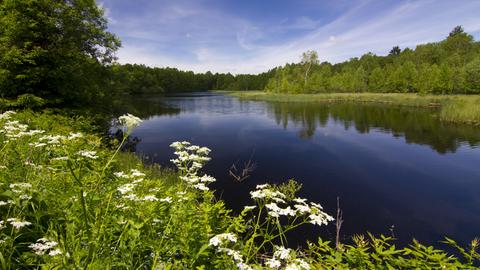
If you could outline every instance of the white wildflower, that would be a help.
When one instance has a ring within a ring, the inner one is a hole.
[[[263,190],[257,190],[255,191],[251,191],[250,194],[253,199],[261,199],[266,198],[267,195],[266,194]]]
[[[3,206],[11,204],[7,201],[0,201],[0,206]]]
[[[67,156],[61,156],[63,157],[58,157],[52,158],[52,161],[66,161],[70,158]]]
[[[54,249],[56,250],[52,250],[47,254],[50,256],[54,256],[62,254],[62,251],[59,249]]]
[[[29,183],[13,183],[8,186],[13,189],[14,188],[28,189],[32,188],[32,185]]]
[[[227,241],[235,243],[236,241],[237,243],[237,238],[234,234],[230,233],[222,233],[224,234],[219,234],[211,238],[208,245],[217,247],[218,246],[227,240]]]
[[[92,151],[82,150],[83,151],[79,151],[77,154],[83,157],[89,158],[92,159],[96,159],[98,158],[97,153],[96,151]]]
[[[258,185],[257,184],[256,189],[264,189],[270,186],[268,185],[270,184],[260,184],[262,185]]]
[[[67,138],[67,137],[60,135],[47,135],[40,137],[39,141],[47,141],[48,144],[60,144],[62,140],[66,140]]]
[[[129,131],[134,130],[132,129],[140,125],[143,121],[139,118],[131,114],[127,114],[120,116],[118,119],[120,124],[126,128]]]
[[[133,184],[137,184],[140,183],[144,181],[144,178],[140,178],[135,180],[131,183]]]
[[[291,263],[289,264],[283,269],[288,270],[301,270],[300,266],[298,266],[298,265],[294,263]]]
[[[33,223],[26,221],[22,221],[16,218],[10,218],[6,220],[15,228],[18,229],[22,228],[26,226],[29,226]]]
[[[11,115],[15,114],[17,112],[11,111],[5,111],[4,113],[0,114],[0,120],[6,119],[4,120],[6,120],[10,119]]]
[[[199,190],[206,191],[207,191],[210,189],[206,186],[204,185],[206,184],[200,183],[196,184],[193,186],[193,187]]]
[[[311,224],[318,225],[318,226],[327,225],[329,221],[333,221],[333,217],[330,216],[322,212],[318,214],[313,214],[309,215],[310,221]]]
[[[136,177],[142,177],[146,175],[138,170],[134,169],[132,169],[131,172],[131,176]]]
[[[301,267],[301,269],[309,270],[310,269],[310,265],[308,263],[301,259],[297,259],[294,261],[298,264],[297,265]]]
[[[27,190],[32,188],[32,185],[29,183],[13,183],[9,185],[10,189],[15,193],[21,193],[26,191]]]
[[[244,211],[250,211],[256,208],[256,206],[245,206],[244,209]]]
[[[202,155],[207,155],[212,151],[208,148],[206,147],[202,147],[197,150],[197,154]]]
[[[125,184],[117,188],[117,189],[122,195],[124,194],[128,194],[126,193],[132,192],[135,187],[135,185],[130,183],[126,184]]]
[[[30,245],[28,246],[38,255],[43,255],[49,250],[57,246],[59,244],[58,243],[54,241],[49,241],[51,240],[44,238],[40,238],[42,239],[38,239],[37,242]],[[53,256],[55,255],[50,255]]]
[[[30,143],[29,146],[31,146],[35,148],[37,148],[42,147],[48,145],[45,143],[41,143],[38,142],[34,143]]]
[[[19,198],[22,200],[29,200],[33,197],[28,195],[22,194],[24,195],[20,195]]]
[[[265,263],[266,266],[270,268],[279,268],[281,265],[281,261],[278,260],[274,258],[270,258],[272,259],[267,259]]]
[[[166,198],[162,198],[158,201],[163,202],[171,203],[172,202],[172,198],[170,197],[164,197]]]
[[[129,178],[129,176],[123,172],[121,171],[119,172],[115,172],[113,173],[116,177],[121,178]]]
[[[139,200],[136,194],[130,193],[132,194],[129,194],[123,197],[125,198],[125,199],[133,201],[137,201]]]
[[[306,203],[307,199],[301,198],[297,198],[293,199],[294,202],[301,203],[303,204]]]
[[[277,246],[275,247],[274,258],[278,258],[284,260],[289,259],[292,251],[291,249],[283,247],[284,246]]]
[[[311,203],[310,202],[311,206],[316,208],[322,210],[323,208],[320,204],[312,202]]]
[[[158,198],[154,195],[146,195],[148,196],[144,196],[142,200],[145,201],[158,201]]]
[[[70,133],[68,137],[66,138],[69,140],[71,140],[83,137],[83,134],[81,133],[72,133],[74,132]]]
[[[200,149],[200,147],[196,145],[192,145],[188,147],[186,147],[186,150],[192,151],[196,151]]]
[[[302,214],[309,213],[311,212],[311,208],[307,205],[301,204],[295,204],[294,206],[297,211],[298,211]]]
[[[237,262],[237,264],[236,264],[239,269],[240,270],[253,270],[253,268],[252,267],[248,265],[243,262]]]

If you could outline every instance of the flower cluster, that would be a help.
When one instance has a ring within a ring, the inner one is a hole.
[[[224,234],[220,234],[216,235],[210,239],[209,244],[211,246],[218,247],[224,243],[226,242],[230,242],[234,243],[237,242],[237,238],[234,234],[230,233],[222,233]]]
[[[309,270],[310,266],[307,262],[300,258],[296,258],[294,250],[280,246],[275,246],[275,250],[272,258],[265,260],[265,265],[270,269],[298,270]]]
[[[32,185],[29,183],[19,182],[21,183],[13,183],[9,185],[9,188],[13,191],[11,192],[17,193],[21,193],[32,188]]]
[[[269,216],[275,218],[282,216],[308,216],[309,222],[312,224],[320,226],[325,225],[330,221],[335,219],[324,212],[322,206],[316,203],[312,202],[308,204],[306,199],[300,198],[296,198],[291,201],[295,204],[292,206],[280,207],[279,204],[287,205],[286,197],[284,194],[267,184],[262,185],[257,185],[256,190],[250,192],[251,198],[255,200],[262,200],[266,202],[265,207],[267,208]]]
[[[48,251],[49,251],[48,255],[53,256],[55,256],[63,253],[61,251],[60,249],[52,249],[58,245],[58,243],[45,238],[39,238],[36,243],[30,244],[29,247],[30,248],[38,255],[43,255]]]
[[[96,159],[98,158],[97,153],[96,151],[91,151],[83,150],[76,153],[81,157],[92,159]]]
[[[144,181],[144,173],[136,169],[131,169],[129,173],[121,172],[115,172],[114,175],[119,178],[128,179],[132,181],[122,185],[117,188],[117,190],[122,196],[124,198],[131,201],[148,201],[152,202],[157,201],[171,203],[173,198],[169,197],[163,198],[158,198],[153,194],[140,197],[135,194],[134,191],[138,184]],[[118,208],[124,209],[127,208],[123,205],[119,205]]]
[[[27,125],[21,124],[17,121],[13,121],[7,120],[0,131],[0,133],[4,133],[7,138],[11,139],[15,139],[27,136],[33,136],[37,134],[40,134],[46,132],[43,130],[33,130],[27,131],[28,127]],[[8,143],[8,140],[4,141]],[[5,118],[3,119],[7,119],[9,118]]]
[[[20,229],[26,226],[30,226],[32,223],[27,221],[23,221],[19,219],[15,218],[10,218],[6,220],[15,228],[18,229]]]
[[[174,142],[169,146],[175,149],[174,154],[178,157],[171,160],[177,167],[182,174],[183,174],[180,178],[189,184],[194,188],[199,190],[206,191],[210,189],[207,186],[207,185],[217,180],[213,177],[208,175],[198,176],[199,171],[204,165],[204,164],[210,160],[208,156],[211,150],[206,147],[201,147],[194,145],[192,145],[188,142],[185,141],[181,142]]]
[[[125,128],[126,128],[127,132],[131,132],[134,128],[140,125],[143,121],[139,118],[131,114],[127,114],[120,116],[118,119],[120,124]]]
[[[16,113],[13,111],[5,111],[4,113],[0,114],[0,120],[8,120],[12,117],[10,116]]]
[[[244,262],[243,257],[239,251],[229,248],[224,247],[230,243],[237,243],[237,238],[234,234],[230,233],[225,233],[216,235],[209,240],[209,245],[216,248],[217,252],[221,252],[226,254],[231,257],[236,266],[241,270],[253,270],[253,268],[248,265]]]

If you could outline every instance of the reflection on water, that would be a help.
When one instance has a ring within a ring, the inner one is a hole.
[[[313,137],[317,128],[325,128],[330,120],[337,122],[339,125],[343,125],[345,129],[353,128],[359,133],[368,133],[372,130],[389,133],[396,137],[404,137],[407,143],[413,143],[417,144],[428,145],[433,149],[440,153],[454,152],[464,143],[468,143],[472,148],[480,142],[480,133],[478,127],[466,126],[447,124],[432,119],[433,111],[423,110],[401,107],[394,107],[358,105],[350,103],[331,105],[326,105],[294,103],[266,103],[269,112],[269,116],[275,119],[276,123],[287,129],[289,123],[301,127],[299,134],[300,138],[309,138]]]
[[[442,123],[431,117],[437,112],[418,109],[348,104],[276,103],[241,101],[232,97],[215,94],[194,94],[167,98],[149,97],[130,99],[124,110],[142,116],[146,121],[132,134],[141,140],[135,142],[137,153],[148,156],[152,161],[168,166],[173,155],[168,146],[174,140],[188,140],[199,145],[205,145],[212,149],[212,161],[206,166],[206,172],[215,176],[219,181],[214,185],[219,194],[234,210],[250,203],[248,193],[256,184],[266,182],[277,183],[293,177],[303,184],[301,195],[323,204],[328,212],[334,213],[337,195],[341,197],[345,220],[343,234],[347,235],[369,232],[390,234],[392,224],[394,234],[403,243],[408,242],[414,236],[419,240],[434,243],[446,235],[463,242],[480,235],[480,151],[480,129],[475,127]],[[251,157],[258,167],[246,183],[236,183],[228,176],[228,170],[233,163],[241,164]],[[309,227],[301,233],[310,236],[319,234],[327,238],[334,233],[334,226],[321,230]]]

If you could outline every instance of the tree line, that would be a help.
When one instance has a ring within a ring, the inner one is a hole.
[[[117,64],[111,67],[112,79],[113,88],[122,93],[138,94],[169,93],[216,90],[257,90],[264,89],[269,79],[272,75],[273,71],[262,73],[257,75],[245,74],[233,75],[230,73],[213,73],[209,71],[205,73],[195,73],[191,71],[184,71],[169,67],[165,68],[149,67],[144,65],[130,64],[121,65]]]
[[[396,45],[387,56],[378,56],[372,53],[365,54],[359,58],[353,58],[342,63],[334,64],[327,62],[319,63],[318,55],[314,50],[303,53],[301,63],[286,64],[285,66],[276,68],[273,75],[269,80],[265,88],[266,91],[282,93],[311,93],[334,92],[390,92],[436,94],[467,94],[480,93],[480,42],[476,42],[472,35],[465,32],[461,26],[456,26],[443,41],[419,45],[414,49],[406,48],[402,50]]]

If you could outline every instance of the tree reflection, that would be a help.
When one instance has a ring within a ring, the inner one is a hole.
[[[290,125],[300,127],[299,137],[305,139],[312,138],[318,128],[326,127],[329,121],[341,122],[346,130],[353,128],[360,133],[370,133],[372,129],[391,134],[396,137],[404,137],[407,143],[427,145],[439,153],[455,152],[462,143],[467,143],[471,146],[477,146],[480,141],[480,133],[477,127],[466,125],[451,124],[439,121],[435,116],[438,112],[433,109],[423,109],[404,107],[395,107],[379,105],[369,105],[348,103],[334,104],[302,103],[282,103],[268,102],[267,106],[269,114],[278,124],[286,128]]]

